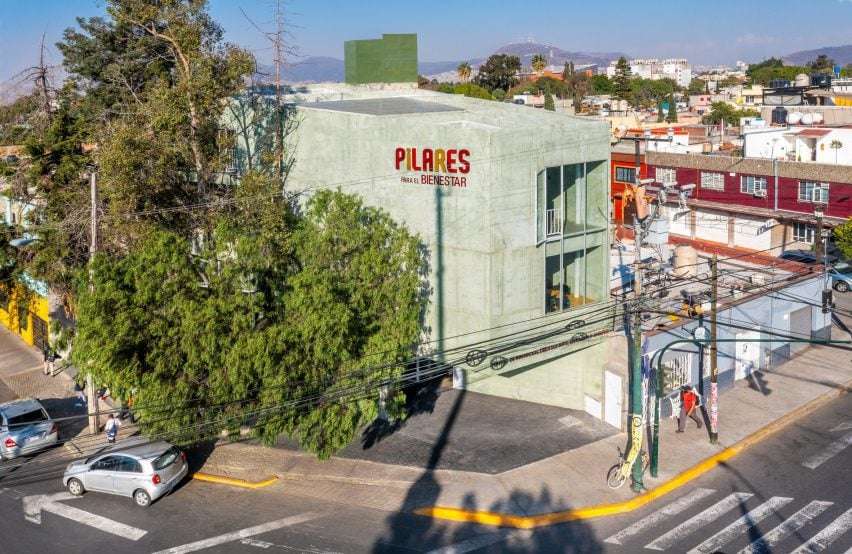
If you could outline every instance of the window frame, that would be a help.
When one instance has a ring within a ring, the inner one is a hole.
[[[615,166],[615,181],[623,183],[628,183],[632,184],[635,183],[636,167]],[[629,180],[618,177],[620,172],[628,172],[632,173],[632,177]]]
[[[792,234],[794,241],[809,244],[814,244],[816,231],[815,227],[807,223],[799,222],[793,222]],[[803,230],[803,233],[799,233],[799,230]]]
[[[798,183],[797,198],[798,202],[828,204],[830,187],[830,183],[825,182],[800,180]],[[818,190],[825,191],[820,193],[821,201],[814,201],[814,194]],[[803,190],[807,192],[803,197]]]
[[[665,184],[671,183],[676,184],[677,182],[677,169],[672,167],[655,167],[655,180],[660,183]],[[664,181],[661,177],[660,172],[666,175],[671,174],[672,179]]]
[[[766,177],[753,175],[741,175],[740,184],[740,192],[744,194],[749,194],[754,196],[758,196],[758,187],[756,186],[759,182],[763,183],[759,190],[762,190],[764,196],[766,195],[768,186],[768,181]],[[748,186],[748,180],[751,180],[751,186]]]
[[[711,190],[718,191],[725,191],[725,175],[723,172],[707,171],[701,171],[700,176],[699,185],[701,189]],[[705,181],[705,176],[709,177],[713,177],[714,179],[718,177],[721,182],[718,187],[714,185],[708,186]]]

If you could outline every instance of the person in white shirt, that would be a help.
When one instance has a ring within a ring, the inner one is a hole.
[[[120,426],[120,420],[116,419],[113,414],[110,414],[105,425],[104,429],[106,433],[108,443],[114,443]]]

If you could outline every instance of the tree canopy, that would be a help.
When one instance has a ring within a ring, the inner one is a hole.
[[[504,54],[494,54],[488,58],[484,64],[480,66],[476,81],[476,83],[490,91],[499,88],[503,90],[510,90],[518,81],[518,74],[521,69],[521,64],[520,59],[516,56]]]
[[[852,218],[851,218],[841,225],[836,226],[833,230],[833,236],[836,244],[845,258],[852,261]]]
[[[723,121],[730,126],[738,126],[740,118],[745,117],[755,117],[761,115],[755,110],[745,109],[739,110],[733,107],[729,104],[725,102],[715,102],[711,104],[711,111],[703,117],[703,123],[716,125]]]
[[[613,94],[616,98],[624,100],[630,100],[631,92],[631,68],[626,58],[622,56],[618,60],[616,64],[614,77],[613,78]]]

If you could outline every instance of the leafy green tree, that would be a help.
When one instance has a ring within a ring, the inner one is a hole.
[[[663,102],[659,101],[657,105],[657,122],[660,123],[664,122],[665,120],[666,115],[663,106]]]
[[[752,84],[767,86],[771,81],[780,79],[793,81],[798,74],[811,72],[808,67],[794,66],[789,66],[785,65],[782,59],[773,57],[756,64],[752,64],[746,72],[746,74]]]
[[[563,71],[562,73],[563,81],[567,83],[574,77],[575,73],[575,66],[573,61],[567,61],[564,65]]]
[[[687,93],[691,95],[698,95],[703,94],[707,92],[708,83],[701,79],[697,78],[693,78],[687,88]]]
[[[614,93],[614,83],[605,75],[594,75],[589,79],[592,94],[599,95],[606,95]]]
[[[678,120],[677,109],[677,105],[674,96],[670,95],[668,99],[668,103],[669,107],[666,119],[666,122],[671,123],[676,123]]]
[[[757,111],[748,109],[737,110],[729,104],[725,102],[715,102],[711,104],[711,110],[703,119],[703,124],[716,125],[723,121],[730,126],[737,126],[741,117],[752,117],[761,115]]]
[[[616,64],[614,77],[613,78],[613,93],[615,97],[619,99],[631,101],[631,68],[626,58],[622,56],[618,60]]]
[[[493,100],[494,98],[490,92],[482,87],[472,83],[456,84],[451,91],[455,94],[460,94],[469,97],[489,100]]]
[[[516,56],[504,54],[494,54],[488,58],[484,64],[480,66],[477,78],[477,84],[491,91],[498,88],[505,90],[511,89],[518,81],[518,74],[521,68],[521,64],[520,59]]]
[[[252,173],[243,180],[231,212],[221,215],[213,239],[197,247],[193,256],[188,241],[170,230],[152,231],[126,256],[99,255],[94,265],[94,292],[82,285],[79,292],[79,320],[73,360],[120,397],[133,396],[143,430],[187,442],[250,423],[259,437],[271,443],[282,434],[297,438],[303,447],[325,458],[351,442],[358,430],[377,416],[378,380],[395,378],[403,370],[395,361],[408,355],[419,334],[424,292],[421,242],[379,210],[365,207],[356,197],[324,190],[313,197],[301,214],[284,200],[256,202],[258,192],[278,189],[275,179]],[[387,408],[398,414],[403,400],[401,391],[392,391]]]
[[[822,73],[832,73],[835,61],[824,54],[820,54],[812,61],[806,64],[807,68],[815,72]]]
[[[541,74],[547,65],[547,58],[543,54],[539,53],[532,56],[531,65],[535,73]]]
[[[544,96],[544,109],[550,111],[555,111],[555,105],[552,93],[551,92],[549,84],[545,89]]]
[[[492,92],[492,96],[495,100],[499,101],[503,101],[504,100],[506,96],[506,92],[500,88],[496,89]]]
[[[852,259],[852,218],[849,218],[846,222],[841,225],[836,226],[833,230],[833,235],[835,243],[843,255],[847,259]]]

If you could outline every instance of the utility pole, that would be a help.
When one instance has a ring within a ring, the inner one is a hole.
[[[823,245],[822,233],[823,233],[823,214],[822,206],[817,206],[814,210],[814,214],[816,219],[815,248],[815,256],[818,263],[822,263],[825,253]]]
[[[711,273],[711,310],[710,349],[710,397],[709,402],[710,408],[709,412],[710,424],[710,443],[715,445],[718,441],[718,377],[717,326],[718,275],[718,260],[715,253],[710,263]]]
[[[274,61],[275,67],[275,88],[276,100],[275,105],[276,111],[275,166],[276,176],[283,181],[283,151],[282,90],[281,71],[284,60],[283,35],[284,23],[283,11],[281,7],[281,0],[276,0],[275,17],[276,29],[274,33],[273,43],[275,55]]]
[[[96,171],[93,169],[90,175],[90,222],[91,226],[90,233],[91,236],[89,250],[89,289],[91,293],[94,289],[94,275],[92,264],[94,256],[97,251],[97,183]],[[95,389],[93,377],[91,373],[87,373],[86,380],[89,430],[91,434],[96,434],[100,431],[99,422],[99,408],[97,395]]]
[[[640,308],[641,304],[642,284],[642,261],[641,250],[643,229],[638,210],[634,226],[635,261],[634,278],[634,307],[632,337],[631,343],[632,349],[632,364],[630,376],[630,409],[629,428],[631,444],[630,451],[642,447],[643,421],[643,406],[644,400],[642,392],[642,321]],[[644,489],[643,478],[642,455],[635,457],[632,469],[632,490],[639,493]],[[636,187],[635,195],[642,194],[640,141],[634,141],[635,149],[635,173],[634,180]]]

